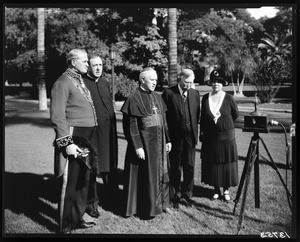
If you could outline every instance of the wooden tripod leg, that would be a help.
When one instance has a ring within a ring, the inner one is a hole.
[[[234,200],[232,201],[235,203],[233,211],[233,214],[235,214],[235,210],[240,198],[242,189],[244,184],[245,178],[248,168],[249,170],[250,159],[251,161],[251,156],[253,152],[253,136],[250,142],[244,166],[241,177],[238,188],[236,196]]]
[[[245,188],[244,187],[243,197],[241,205],[240,215],[239,218],[237,230],[237,233],[238,235],[241,229],[244,217],[244,214],[246,203],[247,192],[249,184],[251,172],[254,164],[256,160],[257,154],[257,148],[258,140],[252,140],[251,144],[250,159],[250,163],[246,173]]]

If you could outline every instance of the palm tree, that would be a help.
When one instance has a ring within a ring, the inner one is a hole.
[[[261,102],[270,102],[279,90],[281,86],[283,81],[291,76],[291,64],[292,50],[291,39],[292,35],[288,32],[287,34],[279,35],[275,33],[274,36],[266,34],[267,37],[261,39],[261,43],[257,46],[260,51],[260,55],[261,59],[259,59],[258,67],[255,74],[256,74],[255,82],[258,90],[258,96]]]
[[[168,86],[172,86],[177,84],[177,9],[175,8],[169,8],[168,11],[168,42],[169,48],[168,57],[169,61],[168,76]]]
[[[258,46],[258,49],[262,52],[262,56],[261,57],[269,63],[279,61],[281,62],[283,58],[289,57],[291,56],[292,48],[291,39],[292,41],[292,36],[289,32],[285,35],[279,36],[278,34],[274,34],[274,36],[270,35],[271,34],[266,33],[266,38],[261,38],[261,42]]]
[[[45,9],[43,8],[38,8],[37,11],[38,20],[37,45],[37,50],[38,70],[38,84],[39,104],[39,110],[46,110],[47,108],[47,95],[46,91],[45,74]]]

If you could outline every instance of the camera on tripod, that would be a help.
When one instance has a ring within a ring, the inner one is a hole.
[[[257,105],[257,96],[255,93],[255,99],[254,103],[255,111],[250,113],[250,115],[248,115],[244,116],[244,127],[242,130],[245,132],[264,133],[268,133],[269,131],[269,123],[267,115],[265,115],[259,111],[258,112]]]
[[[246,115],[248,116],[244,116],[244,127],[242,130],[245,132],[264,133],[268,133],[269,132],[268,117],[265,115]]]
[[[259,192],[260,188],[259,183],[259,141],[262,145],[268,155],[270,160],[267,160],[267,162],[277,173],[280,179],[286,190],[287,194],[288,201],[290,209],[292,209],[292,196],[283,180],[283,179],[264,141],[259,135],[259,133],[269,133],[269,125],[281,125],[286,133],[284,126],[278,122],[274,120],[268,121],[268,116],[262,113],[257,110],[257,96],[255,93],[255,111],[250,113],[250,115],[244,116],[244,127],[242,130],[246,132],[255,132],[251,139],[242,173],[237,192],[236,197],[234,200],[235,206],[234,204],[233,214],[234,214],[238,202],[241,195],[242,189],[245,182],[243,197],[238,224],[238,235],[242,226],[244,215],[245,205],[250,178],[251,172],[254,166],[254,185],[255,207],[258,208],[260,207],[260,203]],[[286,137],[287,157],[287,165],[289,160],[289,153],[288,143]]]

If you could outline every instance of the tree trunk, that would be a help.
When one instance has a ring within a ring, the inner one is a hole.
[[[177,84],[177,9],[175,8],[169,8],[168,11],[168,42],[169,48],[168,57],[169,61],[168,72],[168,86],[172,86]]]
[[[244,72],[242,79],[243,80],[239,83],[237,96],[240,97],[244,97],[243,90],[244,83],[245,79],[245,74]]]
[[[38,69],[38,85],[39,105],[39,110],[47,110],[47,95],[46,91],[45,74],[45,9],[43,8],[38,8],[37,11],[38,20],[37,43],[37,49]]]
[[[234,94],[233,92],[233,96],[236,96],[237,92],[236,94],[236,88],[234,82],[233,76],[233,72],[231,72],[231,80],[233,88]]]

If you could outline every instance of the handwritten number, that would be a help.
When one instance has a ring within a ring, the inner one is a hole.
[[[260,235],[261,238],[290,238],[290,237],[287,232],[261,232]]]
[[[290,237],[287,233],[286,231],[285,234],[289,239]]]

